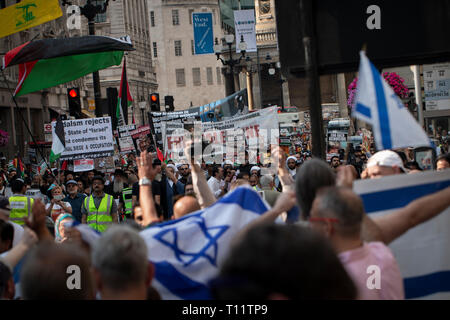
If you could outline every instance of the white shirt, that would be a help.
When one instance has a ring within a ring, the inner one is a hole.
[[[220,181],[214,177],[211,177],[207,182],[209,187],[214,194],[216,198],[219,198],[222,191],[220,188],[225,185],[225,183],[224,181]]]

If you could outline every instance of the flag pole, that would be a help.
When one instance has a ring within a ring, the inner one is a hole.
[[[46,163],[48,168],[50,168],[50,167],[47,162],[45,157],[44,157],[42,152],[33,135],[21,112],[19,112],[18,112],[23,122],[37,149],[42,158],[45,162]],[[10,93],[16,107],[18,111],[20,111],[20,109],[11,88],[10,87],[3,68],[0,68],[6,85],[8,90]],[[53,174],[50,169],[51,174],[56,178]]]

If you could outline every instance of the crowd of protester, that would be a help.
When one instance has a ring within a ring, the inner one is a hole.
[[[287,155],[277,147],[270,156],[277,161],[276,174],[263,174],[263,169],[276,162],[250,164],[246,154],[246,163],[238,165],[228,160],[220,164],[195,163],[190,159],[183,163],[163,162],[145,151],[135,158],[130,158],[127,166],[117,166],[113,175],[94,170],[80,173],[55,169],[40,175],[27,170],[19,175],[16,168],[9,168],[3,160],[0,175],[0,299],[96,299],[160,299],[160,295],[151,285],[155,270],[149,261],[145,242],[139,231],[211,206],[238,187],[246,185],[258,192],[271,209],[249,224],[230,246],[230,252],[217,277],[211,281],[210,291],[216,299],[302,299],[404,299],[403,281],[396,260],[388,245],[407,231],[439,214],[450,205],[450,188],[418,199],[389,215],[372,218],[365,214],[361,198],[351,190],[355,179],[372,179],[394,174],[412,174],[423,169],[414,161],[409,150],[386,150],[375,153],[363,153],[359,147],[343,158],[333,156],[329,162],[299,154]],[[72,263],[81,267],[83,291],[67,291],[65,266]],[[87,225],[103,234],[94,248],[83,241],[78,230],[68,226],[74,222]],[[368,291],[366,265],[383,266],[382,290]],[[285,225],[273,222],[295,205],[300,208],[301,218],[298,223]],[[14,268],[24,257],[20,293],[15,289]],[[450,169],[450,154],[443,154],[436,159],[436,170]]]

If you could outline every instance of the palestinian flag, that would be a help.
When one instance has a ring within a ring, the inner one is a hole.
[[[15,157],[13,161],[13,165],[16,170],[16,175],[19,177],[23,178],[24,174],[24,167],[23,163],[20,158],[21,157]]]
[[[57,39],[45,39],[28,42],[6,53],[3,59],[2,68],[4,69],[10,66],[19,65],[19,82],[13,95],[18,96],[55,86],[74,80],[96,71],[107,68],[113,65],[120,65],[124,51],[129,51],[133,50],[129,36],[124,40],[101,36],[86,36],[82,37]]]
[[[126,59],[124,58],[123,68],[122,73],[119,93],[117,106],[116,111],[116,116],[118,120],[119,125],[127,124],[127,119],[128,113],[127,111],[129,106],[131,106],[133,100],[130,93],[128,84],[127,80],[126,67]],[[120,120],[122,116],[122,124]],[[126,98],[125,96],[126,91]]]
[[[52,145],[50,157],[50,163],[54,162],[56,160],[60,157],[62,153],[65,149],[65,138],[64,127],[60,116],[58,116],[54,130],[52,130]]]

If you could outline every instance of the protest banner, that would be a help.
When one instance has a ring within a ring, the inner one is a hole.
[[[92,159],[100,157],[112,156],[114,152],[114,145],[110,117],[103,117],[101,118],[97,118],[70,120],[63,121],[65,137],[65,150],[62,152],[60,160]],[[51,126],[55,126],[56,122],[53,122]]]
[[[94,169],[94,160],[92,159],[82,159],[78,160],[74,160],[74,167],[73,171],[76,172],[80,172],[89,171]]]
[[[450,252],[447,247],[450,242],[450,208],[447,209],[432,219],[420,224],[392,242],[389,246],[397,261],[404,280],[405,299],[450,299]],[[407,205],[412,201],[421,197],[438,191],[450,186],[450,170],[395,175],[371,180],[359,180],[354,183],[354,191],[362,197],[366,213],[371,217],[388,214]]]
[[[237,154],[245,156],[245,152],[253,148],[255,153],[262,141],[265,149],[259,152],[266,152],[269,145],[278,143],[279,130],[278,126],[277,107],[271,107],[247,114],[233,117],[227,120],[218,122],[166,122],[162,124],[163,132],[163,141],[164,149],[170,159],[172,159],[184,156],[184,140],[186,135],[199,134],[206,145],[202,144],[202,151],[204,160],[206,155],[213,156],[219,155],[222,160],[223,154],[227,154],[227,158],[231,157],[234,159]],[[200,129],[200,133],[194,132]]]

